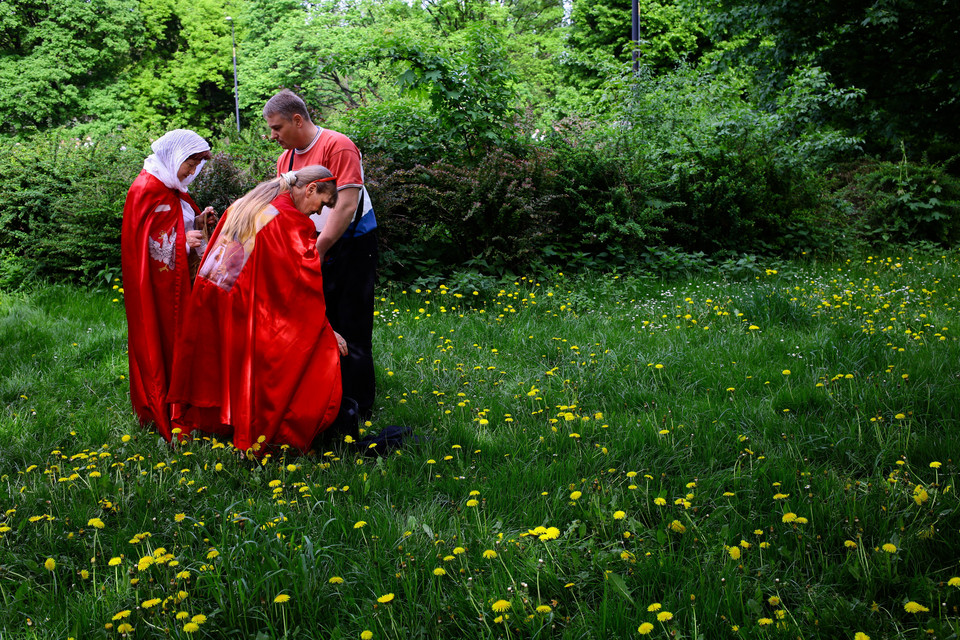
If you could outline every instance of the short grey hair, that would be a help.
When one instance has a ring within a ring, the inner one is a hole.
[[[267,101],[263,109],[263,117],[267,118],[274,115],[278,115],[290,121],[295,114],[300,114],[308,123],[312,121],[304,101],[293,92],[288,89],[284,89],[273,96]]]

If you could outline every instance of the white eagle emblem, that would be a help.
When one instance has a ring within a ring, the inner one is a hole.
[[[174,270],[176,249],[176,241],[177,235],[175,229],[171,229],[169,232],[161,234],[159,241],[152,238],[148,238],[148,245],[150,257],[164,265],[161,270]]]

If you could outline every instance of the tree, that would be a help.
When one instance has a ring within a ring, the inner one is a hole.
[[[97,117],[98,112],[92,107],[131,60],[132,51],[144,42],[139,3],[134,0],[4,0],[0,5],[0,118],[2,131],[19,133],[32,129],[86,121]]]

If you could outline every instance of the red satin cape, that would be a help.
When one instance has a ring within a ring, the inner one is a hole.
[[[326,317],[320,261],[315,248],[316,231],[313,222],[295,208],[289,194],[281,194],[271,204],[278,213],[256,233],[253,249],[229,288],[217,284],[213,275],[203,276],[208,260],[217,249],[220,230],[231,213],[227,211],[210,242],[189,303],[186,320],[191,329],[177,352],[169,400],[183,405],[175,408],[175,423],[187,433],[192,430],[221,434],[232,434],[234,446],[240,450],[261,449],[253,445],[289,445],[304,451],[336,419],[341,399],[339,353],[334,333]]]
[[[200,210],[189,195],[167,187],[158,179],[144,170],[138,176],[130,188],[124,206],[121,240],[121,260],[125,305],[128,327],[128,348],[131,403],[142,425],[154,422],[163,437],[171,440],[171,411],[166,399],[172,370],[175,348],[183,333],[184,307],[190,292],[190,282],[186,251],[181,198],[190,204],[198,215]]]

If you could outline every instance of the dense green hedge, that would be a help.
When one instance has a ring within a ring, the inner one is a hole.
[[[432,143],[431,130],[393,144],[359,114],[340,123],[365,148],[375,150],[365,157],[366,175],[380,226],[383,276],[408,282],[465,267],[500,276],[539,269],[655,263],[682,253],[712,257],[719,263],[754,253],[784,254],[846,250],[858,243],[911,242],[955,243],[960,237],[960,183],[950,166],[851,160],[851,142],[829,132],[800,126],[811,102],[770,115],[743,104],[730,81],[714,79],[708,92],[677,75],[671,82],[627,87],[625,105],[616,121],[565,120],[542,132],[531,123],[519,122],[500,145],[465,154]],[[31,279],[70,280],[94,285],[107,283],[118,275],[120,222],[125,195],[150,148],[147,136],[130,132],[93,140],[70,138],[68,132],[38,136],[26,144],[0,140],[0,287],[11,288]],[[273,175],[278,148],[257,131],[214,138],[215,157],[190,189],[199,204],[221,210],[256,183]],[[392,132],[406,129],[405,117],[421,123],[424,114],[408,109],[394,114]],[[374,124],[391,116],[382,109],[371,112]]]

